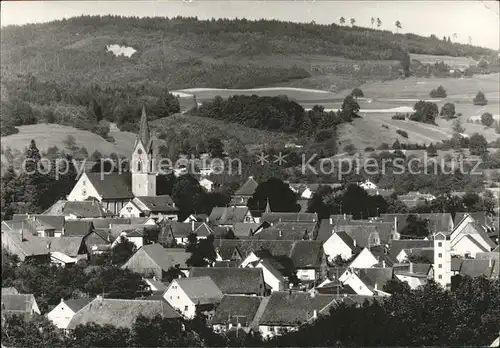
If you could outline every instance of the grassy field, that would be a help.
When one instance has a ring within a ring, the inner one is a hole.
[[[89,155],[96,150],[100,152],[104,155],[114,152],[128,157],[131,153],[136,135],[132,133],[114,130],[109,133],[115,139],[115,143],[111,143],[96,134],[71,127],[53,124],[38,124],[18,127],[20,133],[2,137],[2,147],[8,147],[22,151],[25,147],[29,146],[31,139],[35,140],[40,151],[46,151],[48,147],[56,145],[60,150],[65,148],[64,142],[70,134],[75,137],[77,146],[84,146],[87,150]]]
[[[474,66],[478,63],[474,59],[467,57],[438,56],[423,54],[410,54],[411,60],[417,60],[424,64],[432,64],[436,63],[443,62],[453,68],[458,67],[470,66]]]

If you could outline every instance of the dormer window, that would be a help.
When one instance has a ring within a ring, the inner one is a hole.
[[[142,153],[142,149],[139,148],[137,151],[137,152],[140,156]]]

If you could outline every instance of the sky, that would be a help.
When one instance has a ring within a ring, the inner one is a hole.
[[[439,37],[458,35],[456,41],[467,43],[471,35],[472,44],[499,50],[500,46],[500,29],[499,14],[500,2],[496,1],[455,0],[449,1],[428,1],[406,0],[376,1],[280,0],[271,1],[261,0],[246,1],[242,0],[225,1],[221,0],[189,0],[124,1],[1,1],[1,25],[36,23],[83,15],[103,15],[110,14],[128,16],[196,16],[200,19],[221,18],[274,19],[298,22],[309,22],[314,21],[319,24],[338,23],[338,19],[342,16],[347,19],[356,18],[356,25],[370,27],[370,17],[380,18],[383,22],[382,29],[395,31],[394,21],[399,20],[404,28],[399,32],[410,32],[425,36],[433,34]]]

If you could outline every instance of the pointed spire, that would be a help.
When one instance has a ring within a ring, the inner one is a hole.
[[[150,135],[149,126],[147,118],[145,105],[143,105],[141,119],[140,121],[139,138],[142,142],[145,147],[147,147],[149,143],[150,139]]]
[[[266,202],[265,214],[266,213],[271,213],[271,209],[270,207],[269,200],[267,197]]]

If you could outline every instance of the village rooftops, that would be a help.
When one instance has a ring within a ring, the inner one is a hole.
[[[209,223],[216,225],[232,225],[236,223],[244,222],[245,218],[249,212],[248,207],[233,206],[231,207],[214,207],[209,217]]]
[[[297,326],[313,319],[315,315],[327,313],[330,307],[337,304],[333,295],[313,294],[303,292],[289,291],[276,291],[271,294],[269,301],[259,322],[260,325],[275,326]]]
[[[390,254],[394,256],[395,258],[403,249],[424,248],[432,248],[433,246],[433,241],[431,240],[415,239],[404,239],[402,240],[392,240],[390,244]]]
[[[150,196],[152,197],[145,196],[135,197],[132,202],[142,211],[146,210],[152,213],[170,212],[175,213],[179,211],[172,199],[170,195],[162,195],[160,196]]]
[[[64,235],[67,236],[85,236],[89,234],[93,229],[93,225],[92,221],[82,220],[77,220],[73,221],[66,221]]]
[[[148,318],[152,318],[158,315],[164,318],[175,319],[181,317],[168,303],[162,300],[143,300],[113,299],[103,298],[98,296],[75,314],[68,325],[67,329],[74,329],[79,325],[83,325],[90,323],[101,325],[111,325],[120,328],[131,328],[137,317],[141,315]]]
[[[66,216],[73,215],[79,218],[94,218],[107,217],[112,215],[112,213],[104,209],[98,201],[92,200],[87,201],[67,201],[64,205],[61,213]]]
[[[236,196],[252,196],[258,186],[258,184],[251,175],[247,180],[235,193]]]
[[[262,221],[266,221],[272,224],[280,222],[317,222],[318,218],[316,213],[304,213],[282,212],[272,212],[268,213],[263,213],[261,219]]]
[[[132,269],[134,264],[128,264],[135,262],[134,256],[140,252],[143,252],[155,263],[164,271],[168,271],[172,267],[179,266],[180,269],[188,269],[187,261],[190,257],[191,253],[187,252],[182,248],[165,248],[160,244],[154,243],[156,244],[151,244],[145,245],[138,249],[135,254],[131,256],[131,257],[124,266],[129,265]]]
[[[130,198],[130,199],[134,198],[131,187],[131,177],[130,173],[111,173],[104,175],[101,173],[84,173],[87,177],[96,190],[101,196],[103,200],[124,199]]]
[[[213,324],[221,324],[226,325],[231,324],[236,327],[239,323],[243,327],[249,327],[257,313],[263,298],[258,296],[232,295],[224,295],[216,310],[211,322]]]
[[[179,286],[186,294],[192,302],[197,305],[201,305],[219,303],[224,296],[220,289],[210,277],[206,276],[198,277],[180,278],[174,280]]]
[[[259,286],[262,282],[263,276],[262,269],[258,268],[237,268],[193,267],[190,271],[190,277],[203,277],[207,276],[211,278],[221,291],[225,294],[258,294],[263,291]]]

